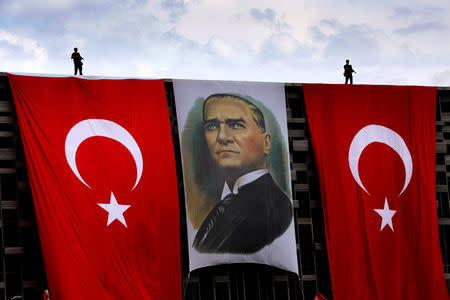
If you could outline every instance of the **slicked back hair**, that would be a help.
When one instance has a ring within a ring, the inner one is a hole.
[[[224,94],[218,93],[220,94],[213,94],[207,97],[204,101],[202,111],[203,117],[203,121],[205,121],[205,110],[208,100],[212,98],[225,98],[229,97],[241,102],[249,106],[252,113],[252,115],[253,119],[259,128],[261,128],[262,133],[265,133],[266,131],[264,116],[260,109],[255,105],[251,102],[245,98],[239,95],[235,94]]]

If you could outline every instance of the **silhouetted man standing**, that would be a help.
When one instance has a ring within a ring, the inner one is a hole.
[[[74,52],[72,53],[71,58],[73,60],[74,64],[74,75],[77,75],[77,71],[79,70],[79,74],[82,75],[83,75],[82,70],[82,64],[83,66],[82,60],[85,58],[81,57],[80,53],[79,53],[77,48],[74,48]]]
[[[345,84],[349,83],[348,82],[348,80],[350,80],[350,84],[353,84],[353,77],[352,73],[356,73],[357,72],[353,70],[352,65],[349,64],[349,60],[346,60],[346,65],[345,63],[344,68]]]

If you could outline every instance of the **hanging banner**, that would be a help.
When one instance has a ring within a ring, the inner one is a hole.
[[[318,170],[323,204],[328,254],[334,299],[393,299],[448,299],[439,244],[435,191],[436,119],[436,87],[376,86],[358,86],[303,84],[306,109],[314,152]]]
[[[86,79],[71,77],[42,77],[8,74],[14,99],[24,147],[50,294],[51,299],[181,299],[180,249],[177,183],[170,127],[163,80],[128,80]]]
[[[297,273],[298,270],[291,195],[284,84],[267,83],[173,80],[182,154],[185,192],[190,270],[212,265],[236,263],[258,263],[271,265]]]

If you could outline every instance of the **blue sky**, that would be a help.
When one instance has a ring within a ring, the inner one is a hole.
[[[72,74],[73,65],[70,56],[74,47],[78,47],[85,60],[84,71],[86,75],[132,77],[181,78],[289,82],[310,82],[343,83],[343,65],[348,57],[356,71],[355,83],[372,84],[397,84],[450,86],[450,0],[423,1],[419,0],[398,1],[330,0],[306,0],[286,1],[248,0],[244,1],[222,0],[165,0],[161,1],[131,0],[112,1],[108,0],[0,0],[0,71],[41,73]]]

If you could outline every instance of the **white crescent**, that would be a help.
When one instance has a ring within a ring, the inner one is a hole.
[[[405,169],[405,180],[403,188],[399,195],[402,194],[408,185],[411,179],[413,168],[412,158],[407,146],[401,136],[394,131],[386,127],[378,125],[368,125],[360,130],[354,137],[351,143],[349,151],[349,158],[348,156],[350,170],[354,178],[361,188],[369,194],[369,193],[363,185],[359,176],[358,166],[359,164],[359,159],[364,149],[370,144],[374,142],[384,143],[393,149],[401,158]]]
[[[87,119],[78,123],[71,128],[67,135],[65,143],[65,152],[67,161],[72,170],[81,182],[90,188],[90,187],[83,179],[79,173],[77,168],[75,159],[77,150],[80,144],[85,140],[91,137],[99,136],[109,138],[119,142],[127,148],[132,155],[136,164],[137,172],[136,182],[132,190],[137,186],[141,177],[143,169],[143,158],[139,147],[130,133],[119,125],[111,121],[102,119]]]

